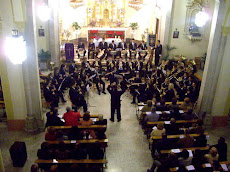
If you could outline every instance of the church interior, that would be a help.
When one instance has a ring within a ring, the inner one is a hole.
[[[143,172],[194,171],[199,172],[230,171],[230,139],[229,135],[230,125],[230,0],[0,0],[0,172],[116,172]]]

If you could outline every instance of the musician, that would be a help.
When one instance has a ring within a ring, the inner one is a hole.
[[[83,106],[83,109],[85,113],[87,110],[87,105],[83,95],[80,89],[77,89],[77,87],[76,83],[77,82],[73,83],[69,91],[70,100],[71,100],[73,106],[72,108],[76,111],[77,111],[77,107],[82,106]]]
[[[84,60],[81,65],[81,69],[84,70],[85,70],[86,73],[89,73],[90,71],[90,67],[91,69],[89,62],[88,63],[87,58],[84,58]]]
[[[147,64],[146,62],[145,71],[145,77],[149,77],[150,78],[152,74],[153,66],[152,61],[148,60]]]
[[[93,61],[92,66],[94,68],[98,67],[99,71],[100,73],[102,69],[102,67],[101,60],[100,62],[98,56],[97,58],[96,56],[95,61]]]
[[[143,39],[142,41],[138,46],[139,50],[147,50],[147,46],[144,41]],[[147,52],[145,52],[145,55],[143,56],[144,60],[147,55]],[[141,52],[139,52],[139,57],[141,57]]]
[[[122,60],[122,58],[119,58],[119,60],[116,65],[118,72],[119,73],[123,72],[125,69],[125,64]]]
[[[115,61],[111,58],[113,57],[109,57],[106,63],[107,71],[108,72],[112,72],[114,70],[115,66]]]
[[[114,41],[114,40],[111,41],[113,42],[109,44],[109,50],[111,50],[115,51],[116,49],[116,45]]]
[[[96,76],[94,78],[94,82],[96,85],[97,91],[98,89],[98,92],[99,96],[101,91],[100,90],[99,84],[103,85],[102,86],[102,93],[105,94],[106,94],[105,91],[105,83],[102,79],[102,76],[99,72],[99,71],[98,67],[96,67],[94,72]]]
[[[143,76],[143,62],[139,60],[138,59],[135,63],[135,70],[138,71],[141,77]]]
[[[157,47],[153,49],[155,49],[155,66],[158,66],[159,65],[159,61],[162,53],[162,45],[160,44],[160,40],[158,40],[157,43]]]
[[[102,42],[99,43],[99,47],[100,51],[104,51],[104,53],[101,58],[102,59],[106,56],[108,55],[108,50],[107,52],[108,47],[108,43],[106,41],[105,43],[105,38],[102,38]]]
[[[131,58],[130,57],[126,63],[126,71],[130,71],[131,72],[134,68],[135,70],[134,64],[135,63],[133,63]]]
[[[85,57],[86,52],[85,48],[85,44],[81,41],[78,45],[78,57],[80,57],[79,51],[81,50],[85,51],[83,53],[83,57]]]
[[[132,57],[132,53],[130,52],[135,51],[134,56],[134,58],[136,58],[136,54],[137,44],[135,42],[134,37],[131,41],[130,45],[129,43],[129,47],[130,59]]]
[[[121,39],[121,41],[118,45],[118,49],[119,48],[123,50],[126,50],[127,49],[127,45],[124,41],[124,39]],[[118,51],[118,54],[121,58],[121,51]],[[125,58],[127,58],[127,54],[126,53]]]
[[[133,102],[132,100],[131,104],[136,104],[136,98],[138,93],[137,93],[136,89],[138,89],[138,86],[136,85],[131,85],[130,88],[130,92],[133,97]],[[136,76],[133,81],[135,83],[141,83],[141,79],[139,73],[136,73]]]
[[[116,85],[109,85],[107,89],[108,91],[111,95],[111,117],[110,119],[113,123],[114,121],[114,114],[116,110],[117,114],[117,119],[119,123],[121,120],[121,113],[120,111],[121,105],[120,101],[121,102],[120,98],[121,96],[125,91],[125,90],[118,91],[118,86]]]
[[[93,60],[95,57],[95,42],[94,44],[93,39],[90,39],[90,41],[88,45],[88,58],[89,60],[91,56]],[[92,54],[92,56],[89,55]]]
[[[73,74],[75,70],[76,68],[77,70],[77,65],[73,60],[70,66],[69,64],[69,74]]]

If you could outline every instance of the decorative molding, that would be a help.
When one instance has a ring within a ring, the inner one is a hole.
[[[83,0],[70,0],[70,6],[74,8],[75,9],[79,7],[86,5],[85,4]]]
[[[189,40],[190,39],[192,42],[201,41],[202,39],[202,37],[195,36],[189,35],[187,36]]]
[[[142,8],[143,4],[143,0],[130,0],[128,4],[129,7],[133,8],[138,11],[139,10]]]

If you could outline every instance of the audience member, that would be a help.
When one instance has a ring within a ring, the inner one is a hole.
[[[104,155],[104,151],[100,148],[100,146],[99,142],[95,142],[95,143],[90,145],[90,147],[88,151],[89,157],[89,159],[103,159]]]
[[[192,108],[192,103],[191,103],[189,98],[187,96],[184,100],[184,102],[178,107],[181,109],[185,111],[187,111]]]
[[[218,150],[214,147],[212,147],[209,151],[209,153],[204,155],[206,156],[205,157],[207,161],[208,162],[212,164],[214,160],[218,161],[219,157]]]
[[[145,121],[152,122],[158,121],[160,117],[160,115],[156,113],[156,109],[154,106],[151,111],[151,113],[146,114],[145,119]]]
[[[55,152],[55,157],[56,159],[60,159],[61,160],[70,158],[70,151],[68,150],[66,150],[66,144],[65,143],[61,141],[60,143],[59,141],[58,148]]]
[[[167,150],[171,149],[175,147],[175,145],[172,141],[171,139],[168,139],[166,134],[164,132],[162,135],[162,139],[157,142],[156,145],[156,149],[159,154],[160,154],[160,151],[163,150]]]
[[[199,137],[196,137],[196,140],[194,146],[197,147],[205,147],[207,145],[207,141],[206,136],[204,133],[201,133]]]
[[[107,119],[103,119],[103,115],[99,115],[99,117],[98,115],[99,121],[97,121],[96,120],[95,125],[107,125]]]
[[[189,108],[188,107],[188,111],[181,115],[182,119],[185,120],[192,120],[196,118],[197,117],[195,113],[193,113],[193,110]]]
[[[59,110],[55,109],[53,110],[53,114],[52,112],[48,117],[47,115],[47,121],[46,126],[63,126],[64,124],[63,120],[62,122],[61,120],[58,116],[58,111]]]
[[[45,140],[49,141],[53,141],[57,139],[57,135],[55,129],[53,127],[49,127],[48,130],[48,131],[45,135]]]
[[[215,147],[217,150],[219,155],[219,159],[218,159],[220,162],[225,161],[227,161],[227,145],[224,138],[222,137],[221,136],[218,140],[218,144],[212,146]]]
[[[150,112],[152,108],[152,102],[153,101],[149,100],[147,101],[147,105],[144,106],[141,111],[142,113],[145,112]]]
[[[89,126],[93,124],[92,118],[91,120],[90,117],[90,112],[89,111],[85,112],[85,114],[83,115],[83,119],[80,120],[80,125]]]
[[[71,158],[74,159],[78,160],[83,159],[87,159],[87,150],[82,147],[80,143],[76,143],[74,148],[75,149],[71,150]]]
[[[173,135],[180,134],[180,131],[178,125],[176,124],[176,120],[173,118],[170,119],[170,124],[169,125],[165,125],[167,135]]]
[[[189,137],[190,131],[191,130],[186,129],[184,135],[184,137],[182,138],[177,142],[180,147],[185,148],[189,148],[194,146],[194,138],[190,136]]]
[[[72,111],[73,110],[69,107],[67,107],[66,110],[67,111],[63,116],[64,121],[65,119],[65,126],[72,126],[79,125],[79,118],[81,117],[80,112],[76,112]]]
[[[189,152],[185,149],[182,149],[184,150],[180,153],[180,157],[178,158],[179,162],[180,165],[187,166],[191,165],[192,161],[192,156],[189,156]]]
[[[165,127],[164,129],[164,124],[160,123],[157,125],[157,128],[154,128],[151,133],[151,137],[156,136],[162,136],[162,134],[166,132]]]

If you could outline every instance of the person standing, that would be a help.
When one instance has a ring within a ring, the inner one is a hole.
[[[160,44],[160,40],[158,40],[157,43],[157,47],[155,49],[155,66],[158,66],[159,65],[159,61],[162,53],[162,45]]]
[[[88,45],[88,59],[94,59],[95,57],[95,51],[94,53],[95,49],[95,42],[94,44],[93,39],[91,39]]]
[[[120,101],[121,101],[120,99],[121,95],[126,91],[124,90],[118,91],[117,85],[109,85],[107,89],[108,91],[111,95],[111,116],[110,121],[114,122],[114,114],[116,109],[117,115],[117,119],[119,123],[121,120],[121,114],[120,110],[121,106]]]

